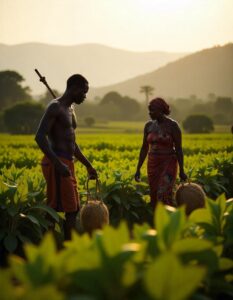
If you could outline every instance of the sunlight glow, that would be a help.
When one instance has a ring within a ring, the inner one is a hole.
[[[194,51],[199,49],[233,41],[233,0],[227,0],[105,0],[0,0],[0,43],[14,44],[26,42],[40,42],[54,44],[70,45],[86,43],[98,43],[120,48],[138,51],[164,50],[169,51]]]

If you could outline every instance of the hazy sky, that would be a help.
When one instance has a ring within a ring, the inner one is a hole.
[[[98,43],[124,49],[139,51],[163,50],[168,51],[194,51],[233,41],[233,0],[0,0],[0,43],[11,44],[30,42],[39,42],[63,45],[70,45],[88,43]]]

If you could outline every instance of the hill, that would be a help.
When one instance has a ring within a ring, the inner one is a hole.
[[[232,43],[222,46],[218,46],[208,49],[203,50],[179,59],[164,66],[154,71],[117,84],[91,90],[89,94],[90,99],[96,96],[102,96],[110,91],[116,91],[123,95],[127,95],[142,101],[144,100],[144,95],[139,92],[141,86],[145,85],[149,85],[155,88],[154,96],[173,97],[188,97],[193,94],[199,97],[205,98],[210,93],[214,93],[219,96],[226,96],[233,97],[233,44]]]
[[[9,69],[17,71],[24,76],[26,80],[25,84],[29,86],[34,94],[44,93],[45,89],[42,84],[38,82],[38,79],[33,69],[37,68],[47,79],[52,88],[62,92],[65,87],[65,82],[68,77],[75,73],[80,73],[86,76],[91,86],[97,87],[110,85],[154,70],[168,63],[186,55],[186,53],[171,53],[155,51],[151,52],[135,52],[118,49],[113,48],[97,44],[87,44],[72,46],[61,46],[36,43],[29,43],[10,46],[0,43],[0,70],[4,70]]]

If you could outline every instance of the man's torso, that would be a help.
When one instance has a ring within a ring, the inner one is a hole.
[[[58,113],[52,126],[48,133],[49,141],[54,152],[57,152],[57,154],[62,153],[72,156],[74,155],[75,147],[75,130],[76,126],[77,126],[73,108],[71,107],[67,107],[61,104],[58,100],[54,100],[53,103],[56,102],[59,107],[59,113]]]

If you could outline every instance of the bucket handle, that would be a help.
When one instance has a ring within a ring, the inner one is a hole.
[[[185,180],[180,180],[180,184],[183,186],[185,183],[189,183],[190,184],[191,183],[191,179],[189,177]]]
[[[102,202],[103,202],[102,198],[100,196],[100,182],[98,178],[96,178],[95,181],[96,181],[95,192],[95,197],[96,199],[101,201]],[[91,193],[89,189],[89,184],[90,178],[88,178],[86,182],[87,199],[87,201],[90,201],[92,198]]]

